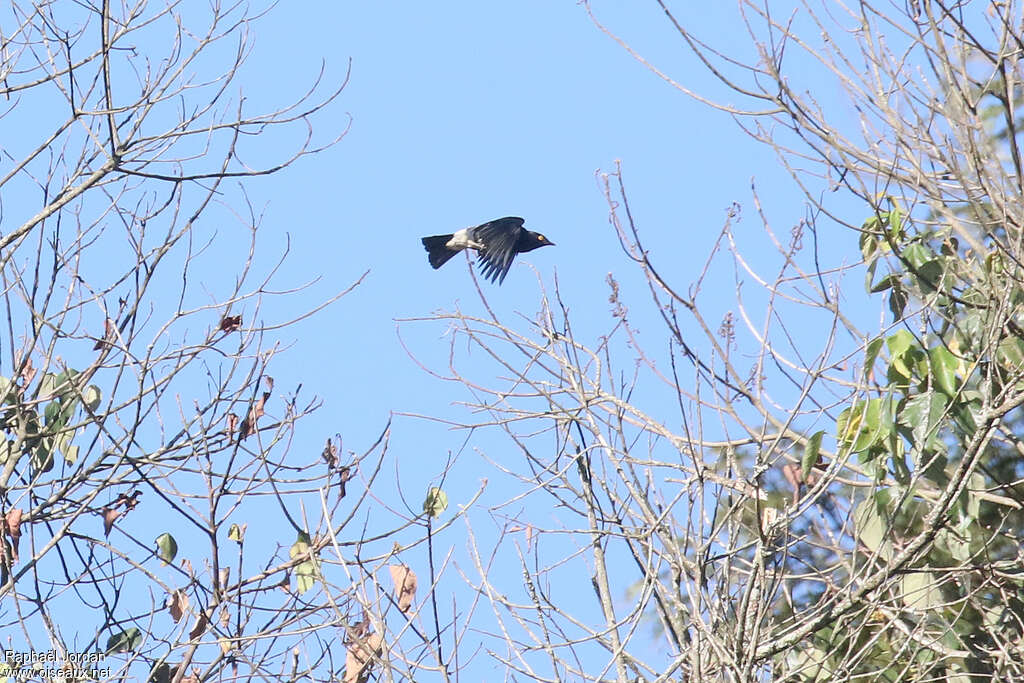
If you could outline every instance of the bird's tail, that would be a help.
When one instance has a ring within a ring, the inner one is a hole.
[[[446,235],[442,235],[423,237],[422,242],[427,252],[430,265],[435,269],[439,268],[459,251],[447,248],[447,243],[452,239],[453,234]]]

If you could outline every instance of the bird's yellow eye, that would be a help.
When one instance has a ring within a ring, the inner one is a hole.
[[[538,240],[542,242],[547,241],[547,238],[543,235],[539,235],[538,238]]]

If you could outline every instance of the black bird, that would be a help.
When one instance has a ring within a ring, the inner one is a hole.
[[[428,254],[429,262],[434,269],[438,269],[459,251],[468,248],[476,249],[482,262],[481,271],[485,279],[502,283],[516,254],[531,251],[538,248],[555,244],[543,235],[523,228],[524,219],[519,217],[504,217],[473,227],[465,228],[452,234],[423,237],[422,242]]]

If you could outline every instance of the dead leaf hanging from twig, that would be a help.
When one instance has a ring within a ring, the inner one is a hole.
[[[102,349],[110,344],[116,336],[117,329],[114,323],[110,318],[106,318],[104,325],[104,336],[96,342],[93,348],[94,351]]]
[[[12,546],[12,563],[18,561],[18,549],[21,533],[20,527],[22,522],[23,510],[19,508],[9,510],[3,518],[3,532],[10,538]]]
[[[239,441],[240,441],[256,433],[257,429],[256,424],[257,420],[265,414],[264,409],[265,402],[269,399],[271,393],[265,392],[253,405],[247,416],[242,422],[239,432]]]
[[[136,488],[131,494],[121,493],[113,503],[103,508],[102,513],[104,521],[104,529],[105,537],[109,537],[109,534],[114,524],[118,519],[132,510],[138,505],[142,492]]]
[[[197,622],[189,634],[189,639],[194,640],[200,637],[205,631],[208,625],[208,618],[205,611],[200,611],[197,620]]]
[[[411,609],[418,583],[418,580],[414,572],[407,565],[390,565],[389,570],[394,583],[399,608],[403,613],[408,614]]]
[[[189,600],[188,595],[181,589],[174,591],[168,598],[166,603],[171,615],[173,622],[178,623],[186,611],[189,605]]]
[[[221,320],[219,327],[220,330],[226,333],[230,333],[239,329],[241,325],[242,319],[242,315],[237,315],[235,316],[224,316]]]
[[[345,672],[342,683],[364,683],[368,678],[370,666],[374,658],[379,656],[382,651],[382,637],[376,633],[371,633],[364,637],[350,639],[348,643]]]

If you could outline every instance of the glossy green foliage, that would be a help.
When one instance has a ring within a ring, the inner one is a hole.
[[[55,454],[59,454],[67,464],[73,464],[79,459],[79,446],[74,442],[78,430],[94,416],[102,398],[101,390],[94,385],[82,383],[80,372],[70,370],[56,374],[45,372],[38,382],[25,387],[7,377],[0,377],[0,405],[4,410],[0,423],[6,437],[0,445],[0,461],[6,462],[10,457],[30,456],[34,472],[46,472],[53,469]]]

